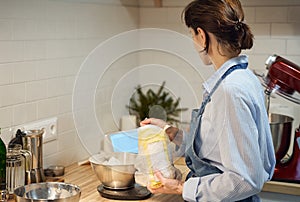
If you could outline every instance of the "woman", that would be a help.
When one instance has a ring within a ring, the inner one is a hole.
[[[215,70],[214,74],[203,84],[204,91],[203,96],[203,101],[199,110],[193,110],[190,130],[190,134],[184,134],[182,138],[181,130],[175,127],[169,127],[164,121],[152,118],[142,121],[140,125],[153,124],[165,128],[170,140],[178,144],[182,139],[185,146],[185,153],[186,163],[190,170],[185,182],[164,178],[160,172],[156,172],[156,177],[162,182],[163,186],[156,189],[148,187],[151,192],[158,193],[181,194],[186,201],[261,201],[257,195],[261,190],[264,183],[271,179],[275,164],[275,157],[267,114],[264,103],[264,93],[256,76],[247,68],[248,62],[247,56],[239,55],[243,49],[250,49],[253,44],[253,36],[248,26],[244,21],[244,14],[240,2],[236,0],[194,0],[183,11],[184,20],[191,33],[195,46],[204,64],[212,64]]]

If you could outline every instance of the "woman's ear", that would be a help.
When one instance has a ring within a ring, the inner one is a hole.
[[[205,48],[206,46],[206,39],[207,41],[206,36],[206,35],[204,31],[204,30],[198,27],[197,30],[198,34],[196,35],[197,39],[197,40],[199,44],[200,45]]]

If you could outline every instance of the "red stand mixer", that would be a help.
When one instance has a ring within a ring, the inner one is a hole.
[[[276,128],[277,129],[272,128],[272,123],[270,121],[271,129],[276,155],[276,165],[274,173],[272,180],[289,182],[300,183],[300,125],[295,130],[294,141],[290,141],[292,134],[292,123],[293,119],[289,117],[276,114],[269,114],[270,120],[274,118],[278,119],[278,116],[284,117],[284,120],[278,120],[282,123],[281,126]],[[284,58],[274,55],[268,58],[266,62],[266,66],[268,71],[267,76],[263,77],[263,81],[262,82],[266,89],[265,92],[267,96],[267,107],[269,113],[270,96],[272,93],[276,93],[284,98],[297,104],[300,104],[300,67]],[[291,142],[293,142],[293,147],[292,154],[288,154],[289,147]],[[280,134],[275,137],[273,133],[279,132],[276,130],[280,130]]]

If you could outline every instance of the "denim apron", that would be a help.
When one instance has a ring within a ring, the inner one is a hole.
[[[235,70],[240,69],[246,69],[249,63],[242,63],[233,66],[228,69],[217,82],[211,91],[204,99],[201,105],[200,109],[194,109],[192,112],[192,117],[190,127],[190,136],[187,140],[187,145],[185,155],[185,159],[186,163],[190,170],[189,174],[187,176],[186,180],[191,177],[202,177],[210,174],[219,173],[223,173],[221,170],[214,166],[209,163],[208,160],[200,156],[199,155],[201,144],[200,138],[201,126],[201,121],[206,105],[210,102],[212,94],[213,94],[220,84],[229,74]],[[252,201],[252,195],[251,197],[241,200],[243,202],[248,202]]]

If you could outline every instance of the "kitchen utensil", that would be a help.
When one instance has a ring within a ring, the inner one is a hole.
[[[97,187],[97,191],[102,195],[100,196],[111,199],[124,200],[141,200],[149,198],[151,196],[151,192],[145,187],[142,186],[138,184],[135,184],[134,187],[127,189],[122,189],[118,190],[114,189],[109,189],[104,187],[103,184],[102,184]]]
[[[111,153],[102,153],[91,156],[89,160],[90,160],[91,166],[97,177],[101,183],[97,188],[98,192],[102,195],[100,196],[111,199],[128,200],[140,200],[145,199],[151,196],[151,192],[148,191],[146,187],[141,186],[135,183],[135,173],[136,169],[134,165],[136,157],[136,155],[131,153],[117,152]]]
[[[80,189],[77,185],[57,182],[45,182],[41,183],[35,183],[19,187],[14,190],[14,197],[16,201],[17,202],[46,202],[44,201],[53,202],[79,202],[81,194],[81,190]]]
[[[277,163],[274,174],[273,179],[275,180],[289,182],[293,182],[300,183],[300,151],[299,153],[300,147],[300,126],[296,129],[295,133],[293,149],[292,155],[285,161],[281,161],[280,163]]]
[[[10,141],[9,145],[11,145],[17,143],[21,143],[23,150],[28,150],[31,154],[31,158],[30,169],[25,175],[25,184],[35,183],[40,182],[44,182],[45,178],[43,168],[43,138],[44,130],[42,129],[40,130],[26,130],[24,131],[18,130],[15,138]]]
[[[274,174],[272,180],[295,182],[300,183],[300,126],[296,129],[294,137],[294,141],[290,141],[291,135],[292,122],[293,120],[282,115],[273,115],[273,121],[271,116],[271,123],[270,123],[274,146],[276,153],[276,164]],[[267,110],[269,109],[270,101],[270,97],[272,93],[276,93],[284,98],[297,104],[300,104],[300,98],[299,94],[300,90],[300,67],[297,65],[286,59],[276,55],[273,55],[268,58],[266,62],[266,66],[268,71],[267,76],[262,76],[262,83],[266,88],[265,92],[267,96]],[[289,148],[294,148],[291,155],[286,154]],[[274,121],[276,118],[278,122]]]
[[[113,189],[126,189],[131,188],[133,187],[135,182],[134,177],[134,172],[135,170],[134,165],[104,165],[92,163],[92,167],[98,178],[106,188]]]
[[[25,185],[25,177],[26,173],[30,172],[31,168],[31,154],[30,152],[26,150],[22,150],[22,145],[18,144],[10,144],[8,147],[7,157],[6,164],[6,178],[7,186],[9,193],[9,194],[13,194],[13,191],[16,187]]]
[[[27,176],[26,180],[26,184],[34,183],[39,182],[44,182],[45,178],[43,170],[43,136],[44,130],[26,130],[22,132],[26,134],[26,135],[22,137],[23,145],[23,149],[30,151],[32,155],[32,168],[29,176]]]
[[[292,126],[293,118],[290,117],[285,115],[277,114],[269,114],[269,120],[272,136],[273,144],[275,151],[276,157],[276,161],[278,162],[280,161],[287,155],[290,144],[291,137],[292,133]]]
[[[300,104],[300,67],[297,65],[286,59],[276,55],[272,55],[267,59],[266,63],[266,67],[268,70],[268,74],[263,80],[263,84],[266,88],[266,94],[269,95],[274,92],[282,97],[295,103]]]
[[[97,177],[103,185],[104,187],[112,189],[125,189],[132,188],[135,182],[134,175],[136,170],[134,164],[135,155],[128,153],[113,153],[115,154],[108,158],[105,156],[100,154],[98,155],[94,155],[89,159],[91,163],[92,168],[95,173]]]
[[[65,175],[64,174],[65,167],[60,165],[53,165],[49,166],[46,170],[53,175],[50,176],[54,177],[57,177]]]

